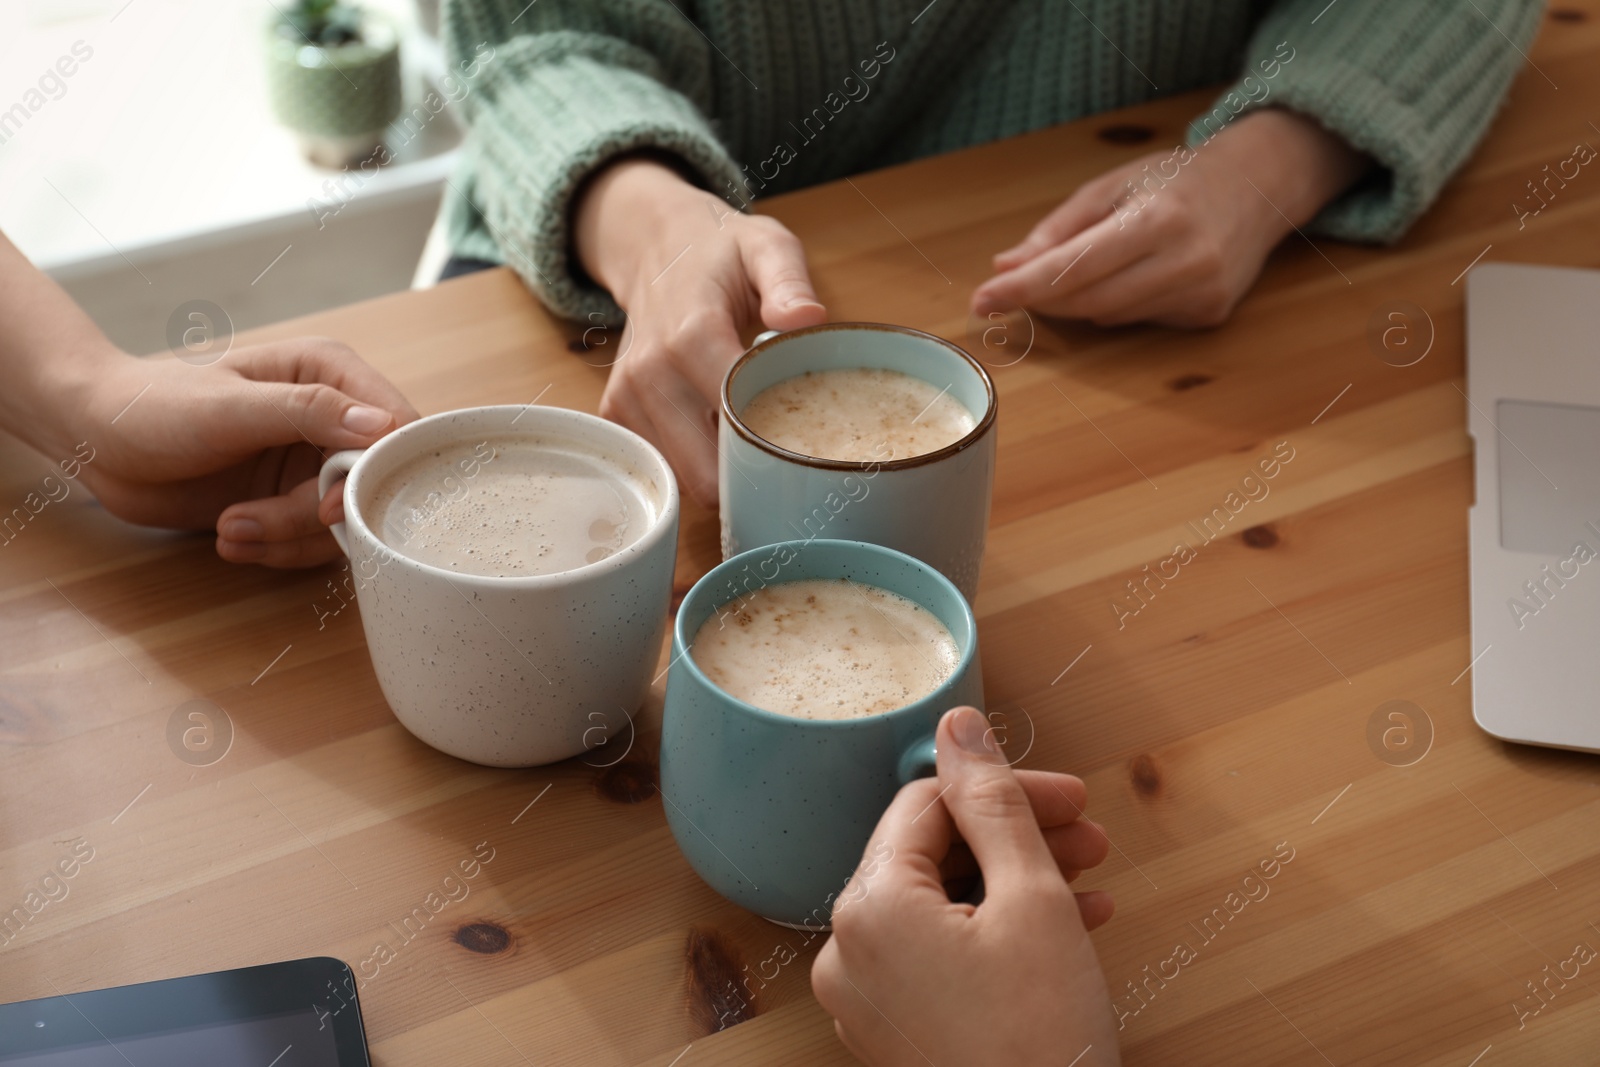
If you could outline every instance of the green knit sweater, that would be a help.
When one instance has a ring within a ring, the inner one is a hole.
[[[1423,212],[1484,133],[1537,27],[1543,4],[1534,0],[871,0],[444,0],[444,38],[452,69],[478,68],[461,100],[469,128],[461,170],[450,185],[444,211],[454,253],[510,264],[554,312],[615,323],[619,309],[571,259],[570,200],[584,178],[618,154],[643,149],[671,153],[708,187],[742,208],[752,198],[1019,133],[1196,87],[1232,82],[1190,129],[1195,144],[1251,108],[1276,104],[1313,117],[1380,164],[1373,176],[1327,207],[1312,224],[1321,233],[1354,240],[1393,241]]]

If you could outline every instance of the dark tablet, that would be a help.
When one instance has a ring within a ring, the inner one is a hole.
[[[318,957],[0,1005],[0,1066],[19,1067],[214,1067],[231,1064],[258,1067],[370,1067],[351,969],[338,959]]]

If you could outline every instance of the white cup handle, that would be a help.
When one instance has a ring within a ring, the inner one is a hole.
[[[319,473],[318,482],[318,501],[322,498],[339,478],[346,477],[361,457],[365,454],[365,450],[344,450],[327,457]],[[333,523],[330,529],[341,550],[348,558],[350,554],[343,522]]]
[[[774,330],[769,330],[758,334],[753,340],[752,345],[759,344],[764,342],[772,338],[779,336],[782,331]]]

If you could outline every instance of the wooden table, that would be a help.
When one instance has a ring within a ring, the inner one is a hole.
[[[1550,20],[1487,143],[1429,216],[1393,251],[1290,239],[1229,326],[1207,333],[1036,325],[980,343],[964,307],[988,260],[1079,182],[1111,164],[1177,140],[1201,93],[775,199],[766,207],[805,237],[821,295],[836,318],[906,323],[977,344],[1003,394],[994,523],[978,607],[990,710],[1003,713],[1021,764],[1083,774],[1114,851],[1083,883],[1114,892],[1119,915],[1095,937],[1122,1014],[1128,1063],[1594,1063],[1600,1043],[1596,972],[1531,992],[1582,944],[1600,947],[1600,778],[1592,757],[1502,745],[1470,721],[1466,522],[1473,468],[1462,397],[1462,271],[1480,259],[1600,266],[1600,176],[1581,177],[1523,230],[1510,207],[1540,170],[1596,135],[1584,109],[1600,91],[1600,13],[1591,2]],[[313,954],[333,954],[356,966],[375,1059],[382,1064],[848,1063],[807,984],[814,945],[781,969],[738,1024],[718,1033],[717,989],[801,940],[722,902],[675,852],[654,787],[659,689],[628,756],[514,772],[478,768],[434,753],[397,726],[376,687],[354,608],[333,614],[338,569],[286,574],[219,563],[208,540],[132,529],[106,517],[78,492],[43,515],[0,556],[0,904],[9,909],[75,846],[94,857],[0,952],[0,999],[11,1000]],[[594,410],[605,351],[573,352],[578,329],[551,320],[508,272],[500,271],[255,332],[256,339],[319,331],[353,343],[426,411],[523,400]],[[1393,299],[1412,300],[1431,319],[1432,347],[1418,364],[1396,368],[1369,341],[1369,323]],[[224,710],[232,747],[208,766],[180,760],[168,728],[197,699]],[[715,516],[689,506],[682,529],[679,590],[716,562]],[[42,460],[9,445],[0,461],[0,499],[19,499],[45,472]],[[1233,516],[1227,496],[1274,448],[1294,456]],[[481,861],[464,899],[412,915],[476,849]],[[1162,564],[1180,539],[1195,549],[1192,562]],[[1276,854],[1275,878],[1245,877]]]

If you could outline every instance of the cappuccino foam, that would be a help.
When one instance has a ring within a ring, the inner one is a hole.
[[[637,476],[619,464],[560,440],[517,436],[439,447],[405,461],[380,482],[365,511],[379,539],[399,554],[442,569],[489,577],[514,577],[558,573],[604,560],[639,540],[655,521],[658,507]]]
[[[846,579],[806,579],[766,586],[740,601],[725,605],[699,628],[690,650],[695,663],[711,682],[729,694],[758,708],[799,718],[837,720],[871,716],[906,706],[930,694],[953,674],[961,658],[953,635],[933,613],[911,600],[890,591]]]
[[[888,369],[857,368],[809,372],[776,383],[757,394],[741,412],[742,421],[758,436],[789,451],[816,458],[859,462],[905,458],[937,451],[966,437],[976,426],[975,416],[945,389],[911,375]]]

